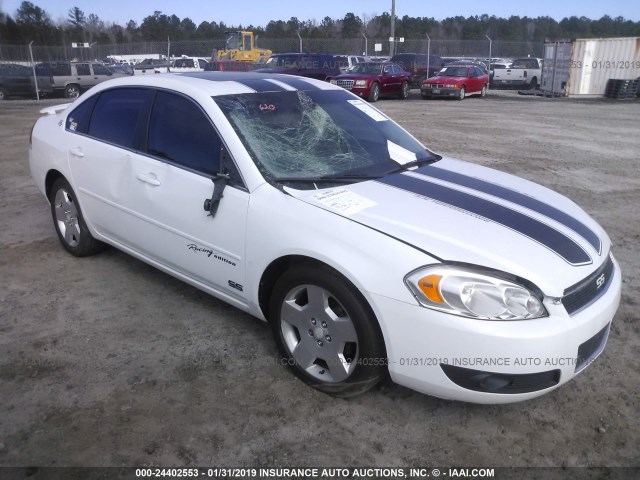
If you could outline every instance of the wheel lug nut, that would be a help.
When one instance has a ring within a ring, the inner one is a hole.
[[[327,335],[325,338],[327,342],[331,342],[332,338],[331,340],[331,336]]]
[[[321,341],[319,341],[317,342],[318,346],[322,347],[323,346],[323,342]]]
[[[310,336],[313,336],[313,330],[309,329],[309,331],[308,332]]]
[[[312,325],[316,325],[317,322],[315,318],[311,318],[311,323]]]
[[[327,323],[323,321],[321,324],[322,328],[327,328]]]

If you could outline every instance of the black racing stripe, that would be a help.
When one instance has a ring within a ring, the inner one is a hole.
[[[240,77],[235,79],[235,81],[255,90],[257,92],[273,92],[286,91],[286,89],[281,86],[267,80],[268,79],[255,78],[244,78]]]
[[[283,83],[284,83],[298,90],[307,91],[314,90],[320,90],[320,88],[310,82],[308,82],[303,79],[292,76],[283,76],[279,75],[273,79]]]
[[[375,181],[432,199],[490,220],[520,233],[553,251],[567,262],[573,265],[579,265],[591,263],[591,258],[584,249],[570,238],[546,224],[524,214],[501,205],[454,189],[404,174],[394,174]]]
[[[582,237],[600,254],[602,246],[601,240],[595,232],[575,218],[556,208],[543,202],[521,193],[477,178],[468,176],[455,172],[432,166],[427,166],[416,170],[417,173],[453,183],[495,196],[527,208],[550,218],[558,222],[572,230]]]

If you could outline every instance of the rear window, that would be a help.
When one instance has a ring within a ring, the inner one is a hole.
[[[88,135],[130,149],[139,149],[141,126],[146,123],[146,115],[154,90],[147,89],[128,88],[104,91],[100,96],[95,105],[89,126]]]

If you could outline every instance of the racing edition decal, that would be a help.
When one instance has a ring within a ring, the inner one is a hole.
[[[210,258],[212,257],[217,260],[232,266],[235,267],[236,263],[230,260],[215,252],[211,249],[206,247],[202,247],[193,243],[187,244],[187,249],[194,252],[198,253],[202,253],[206,255],[206,256]]]
[[[494,202],[448,187],[419,178],[405,174],[395,174],[376,180],[380,183],[425,197],[468,213],[494,222],[512,230],[516,231],[551,250],[570,264],[575,266],[589,264],[593,260],[581,246],[561,232],[534,218]]]
[[[602,242],[595,232],[581,222],[562,211],[550,205],[529,196],[505,187],[477,178],[432,166],[427,166],[418,169],[413,172],[473,189],[508,201],[524,207],[546,216],[574,231],[592,245],[600,256],[602,249]]]

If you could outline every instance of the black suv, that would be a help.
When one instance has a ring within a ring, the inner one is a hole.
[[[257,70],[257,72],[270,73],[281,73],[307,77],[326,81],[330,80],[341,73],[338,63],[332,55],[328,54],[306,53],[284,53],[272,55],[267,61],[265,67]]]
[[[436,55],[419,54],[411,53],[402,53],[394,55],[391,59],[391,62],[395,63],[411,74],[411,86],[414,88],[420,88],[424,79],[434,76],[438,72],[444,67],[445,63],[442,58]]]

